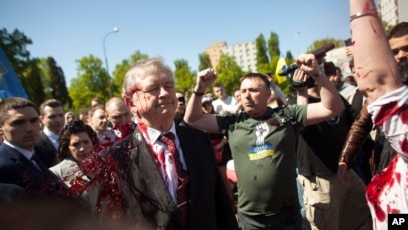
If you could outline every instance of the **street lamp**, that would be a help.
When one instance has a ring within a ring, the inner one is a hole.
[[[115,33],[119,31],[117,27],[114,27],[112,31],[110,31],[104,36],[103,41],[103,47],[105,62],[107,74],[107,78],[109,91],[110,99],[112,96],[111,81],[109,72],[108,61],[106,52],[105,43],[107,37],[111,34]]]
[[[299,56],[299,40],[298,42],[299,38],[300,31],[297,31],[296,34],[296,44],[297,56]]]

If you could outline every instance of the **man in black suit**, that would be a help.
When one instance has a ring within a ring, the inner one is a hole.
[[[40,134],[40,124],[39,117],[32,103],[27,99],[15,97],[3,99],[0,103],[0,130],[4,136],[4,141],[0,146],[0,183],[20,185],[28,194],[38,194],[47,193],[56,195],[63,190],[62,184],[58,181],[43,163],[41,160],[35,158],[34,145],[38,142]]]
[[[44,163],[48,168],[53,166],[57,163],[56,154],[59,144],[59,135],[65,124],[64,111],[62,103],[58,100],[54,99],[50,99],[45,101],[41,104],[39,109],[40,113],[39,117],[41,122],[43,126],[40,136],[40,141],[35,145],[35,150],[38,156]]]
[[[175,92],[175,80],[171,69],[159,58],[139,60],[127,73],[124,80],[123,93],[125,102],[135,116],[138,124],[133,134],[128,136],[120,142],[105,150],[101,155],[105,157],[103,167],[112,167],[110,171],[102,170],[93,172],[94,178],[100,178],[98,186],[94,186],[90,196],[94,210],[100,215],[113,218],[122,217],[129,222],[133,227],[145,229],[239,229],[224,185],[215,162],[214,154],[208,134],[190,127],[180,126],[173,121],[175,115],[178,101]],[[108,173],[115,180],[105,180],[98,175]],[[166,144],[168,140],[167,135],[175,137],[175,142]]]

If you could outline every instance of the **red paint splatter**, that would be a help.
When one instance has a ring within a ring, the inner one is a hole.
[[[405,139],[399,143],[401,149],[404,154],[407,155],[408,153],[408,140],[406,139]]]
[[[386,212],[384,212],[388,210],[383,210],[380,205],[380,197],[386,187],[392,187],[395,181],[393,177],[393,176],[396,166],[397,161],[399,156],[398,155],[394,157],[394,158],[390,163],[388,167],[383,171],[375,176],[372,180],[370,184],[367,185],[366,191],[368,202],[370,202],[372,205],[375,211],[376,218],[380,221],[384,221],[386,217]]]
[[[365,3],[363,7],[362,12],[370,10],[370,5],[367,3]]]
[[[355,44],[355,40],[352,40],[352,46],[356,45]]]
[[[374,25],[372,21],[373,20],[370,20],[370,24],[372,29],[375,34],[377,34],[377,30],[376,30]]]
[[[389,206],[391,205],[387,205],[387,213],[390,214],[399,214],[401,211],[398,209],[394,209]]]
[[[361,77],[364,78],[365,78],[369,76],[372,72],[373,71],[370,71],[366,73]]]
[[[375,125],[380,126],[387,120],[392,116],[397,113],[397,112],[400,108],[398,105],[398,101],[395,101],[391,102],[382,106],[381,106],[380,110],[378,114],[375,118],[375,122],[374,120]]]

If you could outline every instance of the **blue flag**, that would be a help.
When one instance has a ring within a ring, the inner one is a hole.
[[[2,99],[10,97],[20,97],[27,98],[27,95],[18,78],[1,47],[0,48],[0,98]]]

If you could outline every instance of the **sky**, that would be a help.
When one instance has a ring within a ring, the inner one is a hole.
[[[33,44],[26,46],[32,57],[53,57],[64,72],[68,87],[73,78],[77,77],[77,60],[92,54],[102,60],[105,68],[103,45],[104,37],[116,27],[120,31],[107,35],[105,42],[106,52],[111,76],[116,65],[127,59],[138,50],[150,56],[161,56],[174,71],[174,61],[178,59],[186,59],[192,71],[197,71],[199,63],[198,55],[215,42],[226,41],[228,45],[255,40],[262,33],[267,41],[271,32],[278,33],[280,50],[283,55],[289,50],[295,56],[305,52],[314,41],[330,37],[344,40],[350,37],[349,14],[349,0],[250,0],[208,0],[204,1],[182,0],[151,0],[145,1],[133,0],[0,0],[0,28],[6,28],[10,34],[16,28],[32,40]]]

